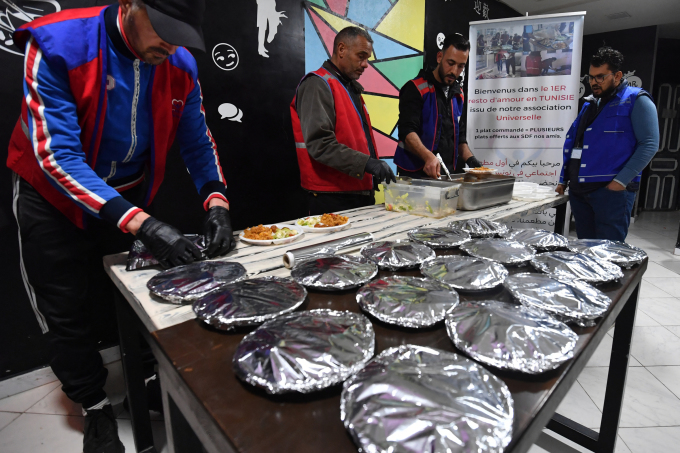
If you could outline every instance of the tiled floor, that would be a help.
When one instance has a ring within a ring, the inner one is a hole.
[[[631,227],[627,242],[647,250],[650,261],[641,289],[641,297],[638,307],[625,397],[616,452],[622,453],[680,452],[680,256],[672,256],[680,220],[680,212],[656,213],[644,212]],[[83,419],[80,407],[72,403],[66,398],[56,381],[31,390],[0,400],[0,451],[16,453],[40,453],[45,452],[76,453],[82,451],[82,433]],[[595,430],[599,429],[613,333],[613,329],[602,343],[557,411]],[[110,371],[106,389],[118,415],[119,431],[127,452],[135,452],[128,414],[122,408],[124,389],[120,361],[107,365]],[[529,453],[575,453],[588,451],[547,430],[546,429]],[[164,423],[157,418],[153,421],[154,435],[159,451],[166,452]]]

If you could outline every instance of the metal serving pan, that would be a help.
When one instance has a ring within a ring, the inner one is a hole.
[[[459,194],[457,209],[472,211],[506,203],[511,201],[514,185],[516,178],[512,176],[489,174],[481,174],[477,175],[469,173],[464,175],[456,175],[451,181],[444,175],[438,180],[426,178],[424,179],[415,179],[404,177],[398,177],[401,182],[417,186],[431,186],[442,187],[448,184],[461,184]]]

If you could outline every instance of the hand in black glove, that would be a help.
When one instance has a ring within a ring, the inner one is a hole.
[[[230,220],[229,210],[222,206],[213,206],[208,212],[203,225],[203,230],[206,243],[206,255],[210,258],[224,255],[236,246],[233,237],[233,232]]]
[[[466,165],[471,168],[475,168],[482,167],[482,164],[477,160],[475,156],[470,156],[465,162]]]
[[[202,256],[200,250],[177,229],[152,217],[148,217],[142,224],[137,233],[136,237],[140,240],[159,262],[163,268],[167,269],[171,267],[192,263],[196,260],[200,260]]]
[[[369,158],[365,166],[365,171],[373,175],[375,179],[374,178],[374,183],[379,183],[384,180],[388,185],[392,181],[396,183],[396,178],[394,174],[389,166],[386,162],[379,159]]]

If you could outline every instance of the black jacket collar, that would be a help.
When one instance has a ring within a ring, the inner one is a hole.
[[[422,77],[426,80],[431,84],[443,91],[445,85],[437,81],[434,75],[435,68],[426,68],[419,71],[418,77]],[[462,89],[461,89],[459,81],[457,81],[449,88],[453,90],[451,93],[457,95],[462,93]]]
[[[136,58],[130,50],[123,39],[117,25],[119,6],[115,5],[111,5],[104,13],[104,17],[107,35],[111,39],[116,51],[131,60],[136,60]]]

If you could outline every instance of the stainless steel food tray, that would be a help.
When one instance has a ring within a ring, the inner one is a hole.
[[[513,189],[516,178],[512,176],[488,174],[475,175],[467,173],[466,175],[454,176],[453,180],[448,180],[445,175],[440,180],[428,179],[415,179],[400,177],[399,179],[409,184],[416,186],[442,186],[448,184],[461,184],[459,192],[458,204],[457,208],[460,210],[477,210],[509,202],[512,198]]]

